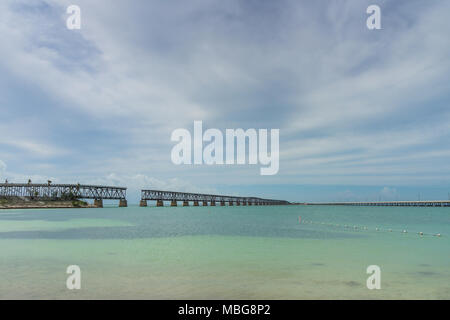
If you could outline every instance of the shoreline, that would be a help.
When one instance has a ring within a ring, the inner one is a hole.
[[[4,200],[0,200],[0,210],[15,209],[55,209],[78,208],[96,208],[96,206],[83,201],[78,200],[68,201],[18,201]]]

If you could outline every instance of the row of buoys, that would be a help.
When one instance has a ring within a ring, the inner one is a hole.
[[[316,222],[309,220],[303,220],[303,222],[300,216],[299,218],[299,223],[308,224],[318,224],[331,226],[348,228],[356,230],[360,229],[369,231],[368,230],[370,229],[366,226],[359,227],[355,225],[353,226],[345,224],[343,225],[330,223],[320,222]],[[422,232],[418,232],[416,233],[420,236],[428,235],[432,236],[441,237],[441,233],[434,234],[430,234]],[[409,232],[405,229],[402,230],[401,233],[406,234]],[[375,231],[383,231],[383,230],[377,227],[376,226]],[[391,229],[386,229],[387,232],[393,232],[393,230]]]

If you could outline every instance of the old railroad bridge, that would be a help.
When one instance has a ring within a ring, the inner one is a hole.
[[[95,207],[103,207],[103,200],[119,200],[119,207],[127,207],[126,192],[127,188],[122,187],[91,185],[71,184],[52,184],[50,181],[46,184],[30,183],[0,183],[0,198],[18,198],[39,201],[93,199]],[[177,192],[154,190],[142,190],[141,197],[140,206],[147,207],[147,202],[152,200],[156,201],[156,206],[164,206],[164,201],[170,201],[170,206],[177,206],[178,201],[182,202],[184,206],[189,206],[189,202],[198,207],[201,201],[202,206],[215,206],[217,203],[223,206],[227,204],[230,206],[249,205],[285,205],[290,203],[286,201],[248,197],[229,196],[206,194]]]
[[[326,205],[339,206],[337,205],[346,206],[394,206],[399,207],[397,206],[408,207],[450,207],[450,200],[430,200],[426,201],[388,201],[366,202],[340,202],[318,203],[301,203],[307,205]]]
[[[106,199],[119,200],[119,207],[127,207],[126,192],[126,188],[122,187],[101,186],[93,185],[69,184],[51,184],[50,182],[46,184],[38,184],[28,183],[24,184],[12,183],[4,183],[0,184],[0,198],[20,198],[32,200],[45,200],[49,201],[54,200],[67,200],[90,199],[94,199],[94,205],[98,207],[103,207],[103,200]]]
[[[253,197],[242,197],[194,193],[178,192],[154,190],[141,190],[141,198],[140,207],[147,207],[147,201],[152,200],[156,201],[156,206],[163,206],[165,201],[170,201],[170,206],[178,206],[178,201],[182,201],[183,206],[188,206],[191,201],[195,207],[200,205],[198,204],[202,202],[202,206],[212,206],[216,206],[216,204],[223,206],[227,205],[232,206],[235,204],[237,206],[244,205],[286,205],[290,203],[282,200],[265,199]]]
[[[271,205],[287,205],[291,204],[304,205],[322,205],[365,206],[390,206],[443,207],[450,207],[450,200],[438,201],[390,201],[368,202],[340,202],[318,203],[291,203],[287,201],[281,200],[266,199],[254,197],[245,197],[179,192],[155,190],[141,190],[141,196],[140,207],[146,207],[149,201],[156,201],[156,206],[160,207],[164,205],[164,201],[170,201],[170,206],[177,206],[179,201],[184,206],[189,206],[191,202],[193,206],[214,206],[218,205],[222,206]],[[0,199],[17,198],[40,201],[63,200],[93,199],[95,207],[103,207],[103,200],[119,200],[119,207],[127,207],[126,192],[127,188],[123,187],[92,185],[70,184],[52,184],[50,180],[47,184],[23,183],[6,183],[0,183]]]

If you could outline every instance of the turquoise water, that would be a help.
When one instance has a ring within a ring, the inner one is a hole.
[[[0,299],[303,299],[450,299],[450,208],[304,206],[242,207],[146,207],[110,208],[96,209],[0,210]],[[82,273],[82,290],[67,290],[66,285],[66,268],[70,265],[79,265]],[[377,264],[381,269],[381,290],[368,290],[366,286],[366,267]]]

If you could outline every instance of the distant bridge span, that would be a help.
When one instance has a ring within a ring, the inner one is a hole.
[[[310,203],[301,203],[307,205],[326,205],[339,206],[337,205],[346,206],[398,206],[413,207],[411,206],[418,207],[450,207],[450,200],[427,200],[423,201],[389,201],[367,202],[344,202]]]
[[[199,206],[200,201],[204,207],[208,205],[215,206],[217,203],[224,207],[228,203],[229,206],[236,205],[286,205],[290,202],[282,200],[266,199],[254,197],[243,197],[219,195],[194,193],[180,192],[153,190],[141,190],[141,198],[140,207],[146,207],[149,200],[156,200],[156,206],[164,206],[163,201],[171,201],[171,206],[177,206],[177,201],[182,201],[184,206],[189,206],[189,202],[193,202],[193,206]]]
[[[103,207],[103,200],[105,199],[120,200],[119,206],[123,207],[127,207],[126,194],[127,188],[120,187],[92,185],[70,184],[38,184],[28,183],[24,184],[14,183],[0,183],[0,198],[23,198],[33,200],[45,200],[49,201],[54,200],[94,199],[94,204],[99,207]]]

